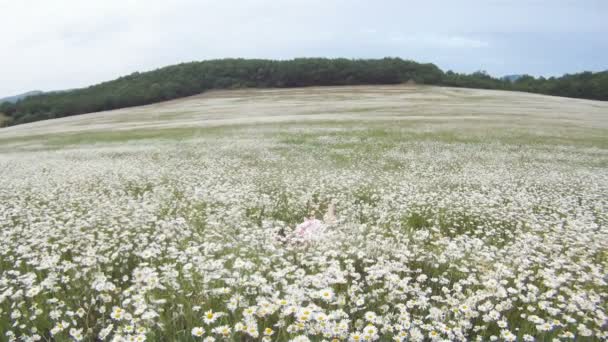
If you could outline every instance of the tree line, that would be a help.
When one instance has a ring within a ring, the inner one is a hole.
[[[425,64],[397,58],[369,59],[353,59],[300,58],[292,60],[222,59],[178,64],[147,72],[138,72],[110,81],[84,88],[61,92],[49,93],[28,97],[17,102],[0,104],[0,112],[9,118],[4,124],[12,125],[79,114],[148,104],[192,95],[213,89],[225,89],[249,87],[287,87],[378,84],[397,84],[407,82],[422,84],[491,89],[515,90],[554,95],[601,100],[608,100],[608,71],[595,73],[587,72],[554,78],[538,78],[523,76],[513,82],[492,77],[483,72],[464,74],[443,71],[433,64]]]

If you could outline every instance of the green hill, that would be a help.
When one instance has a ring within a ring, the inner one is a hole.
[[[24,99],[28,97],[42,94],[44,92],[37,90],[33,91],[32,91],[17,95],[1,98],[0,99],[0,104],[5,103],[3,102],[15,103],[20,100]]]
[[[603,100],[608,100],[608,72],[594,73],[589,72],[548,79],[524,76],[513,82],[492,77],[482,72],[470,74],[460,74],[450,71],[444,72],[433,64],[426,64],[395,58],[371,59],[353,59],[300,58],[292,60],[225,59],[186,63],[170,66],[147,72],[138,72],[107,82],[80,89],[43,94],[22,99],[13,104],[6,102],[0,106],[0,111],[10,118],[4,124],[11,125],[106,110],[149,104],[196,94],[212,89],[225,89],[251,87],[290,87],[344,85],[416,83],[462,87],[527,91],[553,95]]]

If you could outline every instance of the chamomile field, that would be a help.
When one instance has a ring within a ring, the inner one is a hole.
[[[56,119],[0,129],[0,340],[37,341],[528,341],[599,341],[608,339],[608,103],[510,92],[401,85],[219,91],[154,105]]]

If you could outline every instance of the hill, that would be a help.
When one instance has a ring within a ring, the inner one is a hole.
[[[143,105],[197,94],[213,89],[258,88],[280,88],[287,87],[410,83],[491,89],[515,90],[562,96],[604,100],[608,100],[608,72],[596,73],[589,72],[548,79],[524,76],[513,82],[492,77],[482,72],[470,74],[460,74],[449,71],[445,73],[433,64],[425,64],[394,58],[353,60],[347,59],[301,58],[293,60],[225,59],[186,63],[170,66],[147,72],[133,74],[85,88],[61,92],[47,93],[23,99],[14,104],[6,103],[0,105],[0,113],[4,113],[11,119],[6,123],[11,125],[92,112]]]
[[[506,75],[501,78],[502,80],[506,80],[511,82],[515,82],[516,81],[525,75],[515,74],[513,75]]]
[[[37,90],[33,91],[32,91],[17,95],[1,98],[0,99],[0,104],[5,103],[3,102],[15,103],[20,100],[24,99],[28,97],[42,94],[44,92]]]

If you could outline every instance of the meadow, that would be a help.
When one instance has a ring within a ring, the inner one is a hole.
[[[608,340],[608,103],[511,92],[400,85],[220,91],[154,105],[56,119],[0,129],[0,340],[17,341],[565,341]],[[324,227],[312,238],[298,236],[296,227],[308,219]]]

